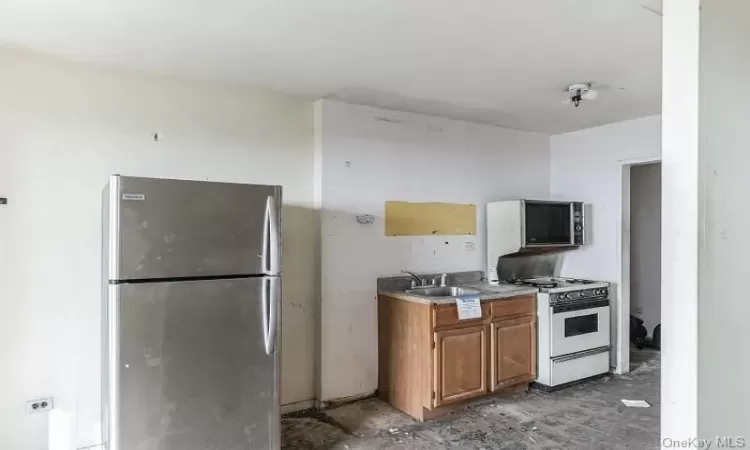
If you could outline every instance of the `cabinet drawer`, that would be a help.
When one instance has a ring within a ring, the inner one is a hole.
[[[482,317],[475,319],[459,320],[457,307],[455,304],[443,305],[439,305],[434,308],[433,315],[433,327],[440,327],[461,324],[473,324],[480,323],[489,317],[490,306],[487,302],[483,302],[481,306],[482,308]]]
[[[531,295],[508,299],[496,300],[491,302],[491,311],[490,311],[492,319],[531,316],[536,314],[535,296]]]

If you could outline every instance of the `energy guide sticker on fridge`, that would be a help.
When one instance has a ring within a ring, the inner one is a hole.
[[[125,200],[129,200],[144,201],[145,199],[145,194],[125,193],[122,194],[122,199]]]

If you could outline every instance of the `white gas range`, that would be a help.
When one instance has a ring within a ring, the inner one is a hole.
[[[607,373],[610,367],[610,300],[609,283],[586,280],[554,277],[542,277],[505,281],[509,283],[532,286],[539,289],[537,306],[538,322],[538,377],[536,383],[543,389],[550,390],[557,389]]]

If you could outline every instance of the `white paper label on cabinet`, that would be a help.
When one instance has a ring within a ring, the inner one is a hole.
[[[122,194],[122,199],[125,200],[131,200],[144,201],[145,199],[145,194],[125,193]]]
[[[465,296],[461,297],[457,297],[456,302],[458,314],[458,319],[461,320],[481,318],[482,314],[480,300],[478,296]]]

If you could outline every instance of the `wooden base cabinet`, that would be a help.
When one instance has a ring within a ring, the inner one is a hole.
[[[438,416],[469,399],[518,387],[524,389],[536,378],[536,313],[535,296],[531,295],[482,302],[482,318],[463,321],[459,321],[455,304],[441,305],[423,304],[381,295],[378,304],[379,338],[379,385],[378,394],[380,398],[419,420],[423,420]]]
[[[523,317],[523,318],[504,320],[491,323],[490,384],[492,392],[518,383],[532,381],[536,378],[536,336],[535,321],[533,317]]]
[[[435,332],[434,337],[435,346],[434,355],[434,388],[435,393],[434,406],[439,406],[483,395],[487,392],[486,368],[487,326],[477,326]]]

